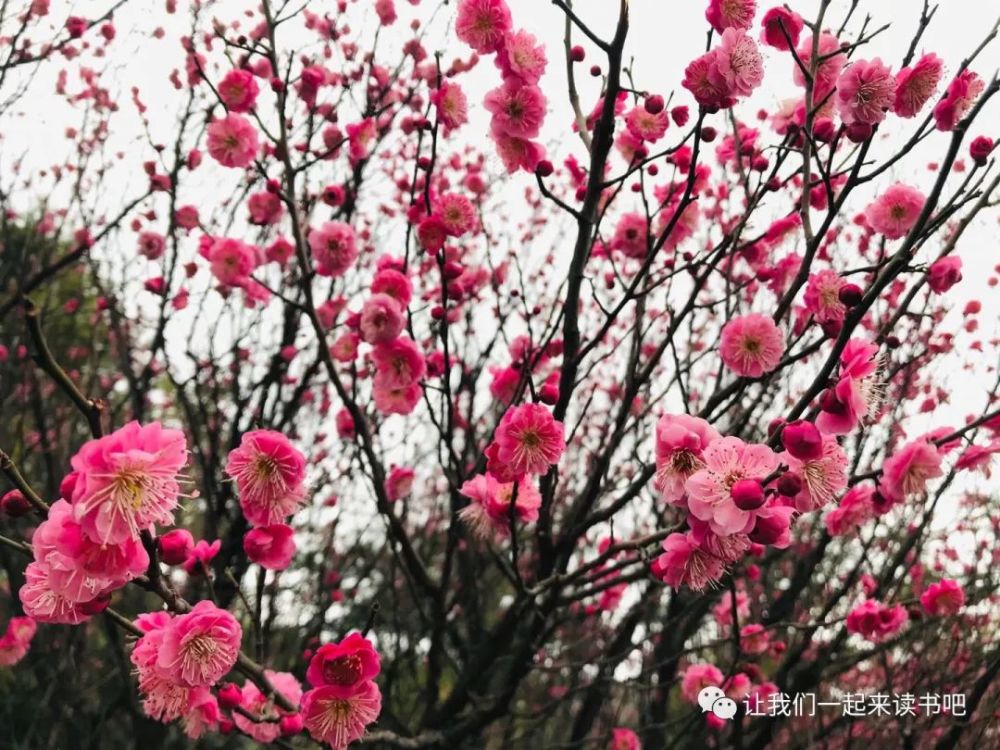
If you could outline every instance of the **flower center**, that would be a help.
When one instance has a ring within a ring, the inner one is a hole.
[[[360,657],[355,654],[350,654],[338,657],[324,664],[323,673],[326,680],[336,685],[345,686],[354,685],[362,676],[362,662]]]

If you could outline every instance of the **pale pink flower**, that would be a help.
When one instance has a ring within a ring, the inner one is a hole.
[[[626,116],[626,125],[629,131],[637,137],[647,142],[656,142],[664,136],[669,124],[669,117],[666,110],[661,110],[655,114],[648,112],[644,106],[637,106],[632,108]]]
[[[928,53],[921,57],[913,66],[904,68],[896,74],[896,89],[893,108],[895,114],[904,118],[911,118],[916,116],[935,92],[940,82],[943,72],[943,61],[935,53]]]
[[[781,331],[770,317],[762,314],[754,313],[732,319],[722,329],[719,352],[723,361],[729,369],[742,376],[756,378],[774,370],[780,362],[784,349],[784,341]]]
[[[949,579],[943,579],[939,582],[932,584],[924,591],[920,598],[921,605],[930,614],[934,616],[947,616],[957,614],[965,604],[965,594],[961,587],[956,581]]]
[[[725,679],[724,674],[714,665],[707,663],[696,663],[687,667],[683,673],[681,680],[681,694],[689,702],[696,704],[699,692],[706,687],[712,686],[721,687]]]
[[[269,570],[284,570],[289,566],[296,550],[293,529],[286,524],[273,524],[266,526],[260,526],[252,529],[244,536],[243,545],[244,550],[249,560]]]
[[[540,88],[531,84],[526,85],[514,79],[508,79],[499,87],[488,92],[484,100],[484,106],[492,115],[492,129],[494,133],[516,138],[533,138],[538,135],[546,113],[546,99]]]
[[[536,84],[544,73],[547,65],[547,59],[543,45],[538,44],[536,37],[523,29],[506,36],[498,51],[496,63],[506,77],[511,75],[515,76],[525,83],[530,84]]]
[[[862,123],[870,126],[884,121],[887,112],[894,104],[896,89],[896,82],[889,68],[883,64],[879,57],[870,61],[856,60],[841,74],[837,82],[837,106],[844,124]]]
[[[747,444],[735,437],[724,437],[710,443],[705,449],[703,455],[705,467],[694,473],[685,483],[689,510],[694,517],[707,522],[713,531],[722,536],[751,531],[754,520],[753,511],[741,510],[732,499],[731,490],[735,483],[743,479],[763,480],[777,468],[778,462],[774,453],[767,445]]]
[[[527,474],[544,474],[559,460],[565,448],[563,423],[554,419],[549,409],[540,404],[529,403],[507,410],[495,431],[494,441],[497,447],[496,457],[499,464],[506,467],[515,479]]]
[[[370,296],[365,302],[361,310],[359,327],[362,339],[369,344],[386,344],[397,338],[402,332],[406,323],[403,311],[397,300],[387,294],[377,293]]]
[[[457,37],[481,54],[495,52],[502,44],[512,25],[511,14],[504,0],[461,0],[458,6],[455,28]]]
[[[663,553],[656,558],[651,565],[651,574],[675,588],[686,586],[696,591],[700,591],[719,580],[725,572],[725,564],[721,559],[702,549],[693,539],[690,534],[672,533],[662,543]]]
[[[828,322],[843,322],[846,312],[846,307],[839,297],[840,290],[848,283],[839,274],[832,270],[826,269],[810,275],[808,281],[803,300],[806,308],[820,324]]]
[[[256,716],[287,716],[287,712],[262,693],[253,681],[247,679],[242,688],[242,708]],[[234,722],[239,730],[261,744],[269,744],[278,738],[281,732],[279,721],[254,721],[238,712],[233,712],[232,717]],[[290,673],[265,670],[264,674],[276,691],[297,708],[303,698],[301,686],[297,679]]]
[[[875,516],[875,510],[872,503],[874,495],[874,488],[868,485],[856,485],[846,492],[840,500],[838,506],[825,515],[824,522],[827,532],[832,536],[846,536]]]
[[[306,463],[304,457],[282,433],[269,430],[254,430],[243,435],[240,446],[229,454],[225,471],[236,482],[242,508],[245,516],[252,524],[265,526],[281,522],[297,510],[303,498]]]
[[[949,85],[945,95],[935,107],[933,113],[937,129],[941,131],[952,131],[970,110],[978,97],[985,90],[985,82],[975,73],[970,70],[966,69],[961,71]]]
[[[0,666],[11,666],[19,662],[27,654],[32,640],[37,630],[37,626],[34,620],[29,616],[15,616],[10,619],[2,637],[0,637]]]
[[[230,114],[223,118],[214,120],[206,127],[207,147],[210,155],[224,167],[245,168],[252,163],[259,149],[258,133],[249,121],[237,114]]]
[[[243,113],[251,111],[254,107],[259,88],[254,75],[250,71],[243,69],[234,69],[229,71],[217,86],[219,96],[228,110],[235,113]]]
[[[332,750],[343,750],[363,735],[367,726],[376,720],[381,710],[381,694],[375,682],[366,682],[352,694],[344,695],[334,687],[325,686],[307,691],[302,699],[302,713],[307,731],[315,740],[328,744]]]
[[[756,43],[748,34],[728,27],[722,34],[721,41],[715,52],[715,72],[725,83],[725,88],[736,96],[749,96],[763,81],[763,60]]]
[[[182,431],[163,428],[158,421],[144,426],[134,420],[109,435],[86,442],[70,461],[76,475],[71,498],[75,518],[89,538],[102,544],[120,544],[128,540],[138,539],[140,531],[151,528],[154,524],[171,525],[180,492],[178,476],[187,459],[186,441]]]
[[[232,669],[238,657],[242,635],[242,629],[238,621],[229,612],[218,607],[210,600],[201,600],[188,613],[174,617],[164,629],[156,664],[157,669],[175,683],[187,687],[212,686]]]
[[[342,222],[326,222],[318,228],[312,229],[308,235],[308,241],[316,267],[316,271],[319,275],[337,277],[341,276],[357,261],[358,255],[355,231],[350,225]]]
[[[917,189],[898,182],[884,191],[878,197],[866,210],[865,217],[870,227],[877,232],[892,240],[904,237],[915,225],[926,203],[926,197]]]
[[[751,28],[756,11],[756,0],[710,0],[705,16],[715,31],[721,34],[728,29],[736,29],[745,30]]]
[[[24,612],[38,622],[77,625],[89,619],[90,615],[82,607],[80,603],[73,602],[56,592],[51,585],[49,568],[46,564],[38,562],[30,562],[24,571],[25,581],[18,592]]]
[[[664,501],[676,504],[684,504],[684,484],[691,475],[704,467],[703,452],[706,446],[721,436],[706,420],[682,414],[678,415],[666,414],[657,421],[655,446],[657,471],[655,477],[655,485]]]
[[[419,384],[414,382],[400,387],[392,387],[382,381],[376,380],[373,389],[373,401],[376,408],[379,412],[386,415],[397,414],[405,416],[413,412],[420,400],[423,392]]]
[[[498,154],[509,174],[513,174],[520,170],[534,172],[539,162],[545,158],[545,149],[541,144],[526,138],[514,137],[494,131],[491,134],[496,144]]]
[[[461,485],[460,494],[474,501],[460,511],[460,516],[479,536],[484,537],[492,533],[502,536],[509,536],[512,517],[523,523],[530,523],[537,520],[542,498],[532,481],[523,479],[516,482],[501,482],[488,473],[475,476]]]
[[[906,444],[883,461],[883,472],[881,488],[884,494],[897,501],[926,492],[928,480],[943,476],[941,453],[935,445],[923,439],[919,439]]]
[[[787,466],[791,472],[802,480],[802,489],[794,498],[796,509],[802,513],[813,511],[830,503],[847,485],[848,458],[834,436],[823,435],[822,455],[816,459],[802,460],[786,451],[778,455],[779,462]]]
[[[826,98],[833,89],[848,58],[841,50],[841,44],[838,38],[829,32],[823,32],[820,36],[818,46],[819,61],[814,78],[812,102],[814,107]],[[797,50],[799,61],[806,70],[811,70],[814,38],[810,35],[804,38]],[[797,61],[793,66],[793,76],[796,84],[803,87],[806,85],[806,79]]]

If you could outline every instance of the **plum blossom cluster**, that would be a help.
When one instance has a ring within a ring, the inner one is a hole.
[[[235,481],[242,511],[247,520],[254,526],[244,537],[244,549],[250,560],[270,570],[282,570],[289,565],[296,549],[292,529],[284,521],[298,510],[305,497],[306,459],[284,435],[278,431],[260,429],[245,433],[238,448],[230,452],[225,469],[227,475]]]
[[[527,403],[509,409],[502,417],[491,443],[486,449],[487,471],[466,481],[461,488],[461,494],[473,501],[461,511],[462,518],[481,536],[509,534],[515,522],[529,523],[537,520],[542,499],[532,477],[546,474],[552,465],[557,464],[565,449],[564,425],[554,418],[550,410],[542,404]]]
[[[502,161],[510,174],[522,170],[533,172],[545,156],[544,147],[535,140],[539,135],[546,115],[547,101],[538,83],[546,68],[547,58],[544,49],[531,34],[523,30],[513,31],[513,23],[510,11],[504,0],[461,0],[458,7],[455,29],[457,37],[480,54],[492,54],[503,78],[503,84],[487,94],[483,104],[492,115],[491,134]]]
[[[111,434],[86,442],[71,460],[72,471],[61,484],[61,498],[50,506],[48,515],[31,536],[34,559],[25,572],[27,582],[19,591],[25,612],[39,622],[78,624],[106,608],[112,592],[146,571],[150,559],[139,534],[152,531],[156,525],[171,525],[180,494],[179,475],[187,460],[186,440],[182,431],[163,428],[159,421],[144,425],[133,421]]]
[[[305,728],[315,740],[328,744],[334,750],[342,750],[362,736],[367,726],[376,720],[381,710],[381,694],[374,680],[381,668],[379,656],[369,641],[359,633],[351,633],[338,643],[330,643],[320,646],[312,657],[306,675],[311,687],[302,697],[302,713]]]

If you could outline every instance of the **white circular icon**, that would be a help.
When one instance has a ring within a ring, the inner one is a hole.
[[[734,700],[726,696],[723,690],[719,687],[710,685],[705,687],[699,692],[697,700],[703,712],[707,712],[711,711],[717,718],[725,720],[730,720],[736,715],[737,709],[737,705]]]

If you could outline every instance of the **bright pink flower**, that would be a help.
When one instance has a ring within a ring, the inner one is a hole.
[[[333,687],[342,695],[348,695],[357,690],[363,683],[372,681],[380,672],[380,659],[371,642],[359,633],[348,634],[340,643],[330,643],[322,645],[313,656],[309,664],[306,677],[312,687]]]
[[[956,581],[949,579],[943,579],[939,582],[932,584],[924,591],[920,598],[921,605],[930,614],[934,616],[950,616],[958,613],[965,604],[965,595],[961,587]]]
[[[141,232],[138,239],[139,249],[139,253],[150,260],[155,260],[161,257],[164,253],[166,246],[164,237],[158,233],[150,231]]]
[[[554,419],[549,409],[540,404],[528,403],[508,410],[497,427],[494,438],[497,448],[496,457],[500,464],[507,467],[515,479],[527,474],[544,474],[558,461],[565,448],[563,423]]]
[[[394,2],[393,0],[376,0],[375,5],[375,9],[380,21],[383,26],[388,26],[393,24],[397,19],[397,15]]]
[[[406,323],[403,312],[397,300],[385,294],[378,293],[370,296],[363,305],[360,316],[360,330],[362,339],[369,344],[386,344],[397,338],[402,332]]]
[[[393,298],[399,303],[400,307],[405,309],[410,303],[412,296],[412,284],[407,276],[399,271],[389,268],[384,268],[376,273],[371,286],[372,293],[383,293]]]
[[[699,105],[704,108],[711,111],[730,107],[736,102],[733,93],[720,73],[715,49],[693,60],[685,69],[685,75],[682,81],[683,87],[689,90]]]
[[[394,502],[410,494],[415,476],[414,470],[408,467],[392,466],[385,481],[385,489],[387,497],[390,502]]]
[[[818,509],[829,503],[847,487],[848,458],[833,436],[825,435],[822,442],[822,453],[821,457],[805,460],[799,459],[787,451],[778,455],[779,462],[789,467],[789,470],[802,480],[802,489],[794,498],[795,506],[798,511],[803,513]]]
[[[543,45],[539,44],[534,36],[526,31],[520,30],[506,36],[496,58],[496,63],[503,73],[504,77],[513,76],[528,84],[536,84],[544,73],[547,63],[547,59]]]
[[[351,226],[342,222],[325,222],[322,226],[311,230],[308,235],[308,242],[313,255],[317,273],[324,276],[340,277],[354,264],[358,257],[355,232]]]
[[[812,100],[814,107],[825,99],[834,88],[842,70],[847,61],[847,56],[841,51],[841,42],[832,34],[824,31],[819,38],[818,53],[820,60],[815,71]],[[806,70],[810,70],[812,65],[813,43],[813,36],[809,35],[803,39],[797,50],[799,60]],[[793,77],[796,84],[805,88],[806,80],[797,61],[793,69]]]
[[[237,660],[242,636],[242,629],[238,621],[229,612],[218,607],[211,601],[201,600],[189,612],[175,617],[164,629],[156,664],[161,673],[177,684],[187,687],[212,686],[232,669]]]
[[[242,707],[255,716],[288,716],[287,712],[262,693],[253,681],[247,679],[242,688]],[[269,744],[278,738],[281,732],[279,721],[254,721],[238,712],[233,712],[232,718],[239,730],[261,744]],[[290,673],[265,670],[265,675],[275,690],[297,708],[303,697],[301,686],[296,678]]]
[[[376,720],[381,710],[381,693],[374,682],[367,682],[351,695],[344,695],[336,689],[328,686],[313,689],[305,693],[302,700],[302,714],[305,720],[305,727],[315,740],[328,744],[332,750],[342,750],[363,735],[367,726]]]
[[[896,89],[893,108],[895,114],[904,118],[915,117],[935,92],[940,82],[943,71],[943,61],[933,53],[927,53],[911,67],[902,68],[896,76]]]
[[[367,118],[359,123],[351,123],[347,127],[349,150],[349,156],[352,164],[356,164],[368,158],[374,145],[378,132],[374,118]]]
[[[932,263],[928,270],[927,277],[928,286],[936,293],[941,294],[946,293],[949,289],[962,280],[962,260],[957,256],[945,256]]]
[[[853,609],[846,618],[846,627],[848,632],[858,634],[873,642],[878,642],[887,638],[899,630],[908,618],[906,609],[900,605],[889,607],[875,600],[869,599]]]
[[[761,41],[776,49],[785,51],[798,45],[800,35],[804,25],[801,16],[795,12],[783,7],[774,7],[766,12],[762,20],[762,28]]]
[[[753,512],[739,509],[733,501],[731,494],[732,486],[740,479],[764,479],[777,468],[778,462],[774,453],[767,445],[747,444],[735,437],[724,437],[710,443],[704,451],[703,456],[705,467],[694,473],[685,483],[689,510],[694,517],[707,522],[713,531],[721,536],[750,531],[753,527]]]
[[[34,619],[28,616],[15,616],[10,619],[3,635],[0,639],[0,666],[11,666],[19,662],[27,653],[37,629]]]
[[[882,122],[894,103],[896,91],[896,82],[889,68],[883,64],[879,57],[870,61],[856,60],[841,74],[837,82],[837,92],[836,97],[838,110],[844,123],[849,125],[855,123],[873,125]]]
[[[835,435],[847,434],[854,429],[863,418],[871,416],[881,400],[883,387],[878,375],[879,368],[878,347],[860,339],[851,339],[845,346],[840,358],[841,378],[820,402],[821,411],[816,420],[816,426],[824,433]]]
[[[933,113],[937,129],[941,131],[952,131],[970,110],[978,97],[985,90],[985,83],[977,74],[965,68],[950,84],[944,97],[934,108]]]
[[[448,235],[452,237],[459,237],[475,229],[477,222],[476,209],[468,198],[463,195],[452,193],[447,193],[438,197],[435,203],[436,213],[440,219]]]
[[[516,482],[501,482],[488,473],[475,476],[462,485],[459,493],[473,501],[460,512],[461,517],[479,536],[484,537],[491,533],[506,537],[510,533],[511,517],[524,523],[534,522],[538,517],[538,511],[541,505],[541,497],[533,482],[522,479]]]
[[[250,276],[257,264],[257,252],[255,248],[239,240],[230,238],[214,238],[206,245],[203,254],[209,262],[213,276],[225,287],[246,287],[250,281]]]
[[[847,283],[839,274],[832,270],[827,269],[810,274],[803,300],[806,308],[820,324],[831,322],[843,322],[846,312],[846,307],[839,297],[840,291]]]
[[[277,224],[283,216],[283,205],[278,195],[269,191],[259,191],[249,196],[247,204],[250,217],[250,223],[259,226],[267,226]]]
[[[235,113],[243,113],[251,111],[254,107],[259,88],[254,76],[250,71],[243,69],[233,69],[218,83],[217,90],[219,95],[228,110]]]
[[[636,212],[629,212],[622,215],[619,220],[609,244],[610,249],[622,252],[627,258],[644,259],[650,250],[649,243],[649,229],[646,217]]]
[[[682,414],[678,415],[665,414],[658,421],[656,427],[656,466],[655,485],[664,501],[675,504],[684,504],[684,484],[691,475],[704,467],[703,452],[706,446],[721,436],[706,420]]]
[[[840,500],[838,506],[824,516],[824,523],[828,533],[832,536],[846,536],[875,516],[875,512],[872,502],[874,494],[874,488],[869,485],[856,485],[846,492]]]
[[[488,92],[484,100],[484,106],[493,116],[491,127],[494,133],[516,138],[533,138],[538,135],[546,113],[546,98],[539,87],[532,85],[527,85],[515,79],[507,79],[503,85]]]
[[[737,96],[749,96],[763,81],[763,60],[756,44],[750,36],[733,28],[727,28],[722,34],[721,42],[715,52],[716,73],[725,83],[725,88]]]
[[[377,344],[372,351],[372,356],[376,369],[375,380],[390,389],[407,387],[423,378],[426,371],[425,358],[415,343],[407,337],[400,336],[387,343]]]
[[[780,362],[784,349],[784,341],[780,330],[771,318],[762,314],[755,313],[731,319],[722,329],[719,352],[723,361],[729,369],[742,376],[756,378],[774,370]]]
[[[751,28],[756,11],[756,0],[710,0],[705,16],[715,31],[721,34],[729,28],[744,30]]]
[[[210,543],[203,539],[196,543],[182,564],[183,568],[188,575],[200,575],[204,573],[208,570],[211,562],[217,555],[221,548],[221,540],[217,539]]]
[[[457,37],[481,54],[496,52],[502,44],[512,25],[511,14],[504,0],[461,0],[458,6],[455,28]]]
[[[435,105],[438,117],[447,131],[455,129],[468,122],[468,104],[467,99],[460,85],[449,81],[444,81],[439,88],[431,96],[431,102]]]
[[[200,687],[189,690],[188,704],[182,718],[185,735],[191,739],[198,739],[207,732],[215,731],[219,724],[221,714],[217,699],[207,687]]]
[[[136,623],[145,634],[138,639],[129,658],[137,670],[139,691],[144,695],[143,710],[148,716],[158,721],[169,722],[179,718],[187,711],[191,695],[191,688],[180,684],[170,678],[158,665],[158,660],[163,644],[164,637],[174,618],[169,613],[161,612],[158,617],[140,616]]]
[[[258,564],[269,570],[284,570],[289,566],[296,550],[293,529],[286,524],[273,524],[266,526],[260,526],[252,529],[244,536],[243,545],[244,550],[251,562]]]
[[[696,543],[690,534],[672,533],[662,543],[663,554],[656,558],[651,565],[651,574],[675,588],[686,586],[696,591],[700,591],[719,580],[725,572],[725,564],[723,560],[704,550]]]
[[[937,447],[924,439],[919,439],[906,444],[883,461],[883,474],[881,486],[883,493],[895,500],[900,501],[914,495],[926,493],[928,480],[942,476],[942,457]]]
[[[687,667],[682,675],[681,684],[681,693],[684,699],[696,704],[699,692],[706,687],[712,686],[721,687],[725,679],[723,673],[714,665],[707,663],[696,663]]]
[[[877,232],[892,240],[904,237],[915,225],[926,203],[926,197],[918,190],[900,182],[887,188],[866,210],[865,217],[870,227]]]
[[[534,172],[540,161],[545,158],[545,149],[541,144],[525,138],[515,137],[493,131],[491,135],[496,143],[498,154],[503,162],[509,174],[513,174],[520,170]]]
[[[238,114],[230,114],[223,118],[214,120],[206,127],[207,147],[210,155],[224,167],[245,168],[252,163],[259,149],[258,133],[248,120]]]
[[[164,429],[158,421],[144,426],[133,421],[111,434],[85,443],[70,462],[77,475],[71,498],[75,517],[88,537],[101,544],[118,544],[139,538],[139,531],[151,528],[154,524],[171,525],[180,492],[178,475],[188,459],[184,434],[180,430]]]
[[[642,750],[640,741],[638,736],[633,730],[619,727],[612,730],[612,740],[609,750]]]
[[[669,117],[665,110],[661,110],[655,114],[648,112],[644,106],[635,106],[626,117],[626,124],[629,131],[638,138],[648,142],[656,142],[663,137],[669,125]]]
[[[282,433],[269,430],[254,430],[243,435],[240,446],[229,454],[225,472],[236,481],[242,509],[245,516],[254,525],[266,526],[282,522],[297,510],[304,495],[304,484],[306,464],[304,457]]]

